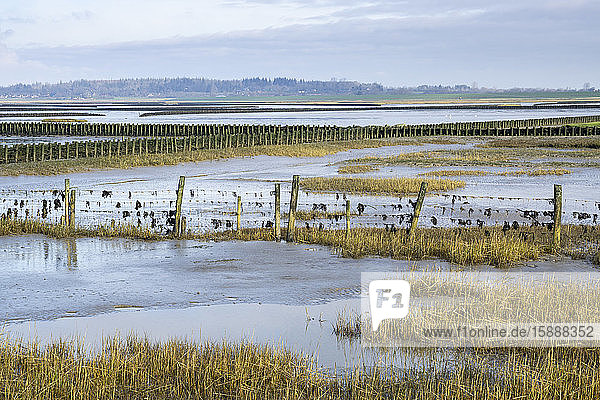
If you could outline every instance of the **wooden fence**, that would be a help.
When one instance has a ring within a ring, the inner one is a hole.
[[[52,135],[69,136],[133,136],[137,137],[214,135],[219,134],[261,134],[272,133],[280,135],[290,135],[292,131],[306,132],[310,134],[314,132],[349,132],[366,131],[373,135],[382,135],[382,131],[391,134],[401,131],[405,132],[402,136],[439,135],[466,135],[474,131],[494,129],[528,128],[555,127],[572,124],[600,122],[600,115],[560,117],[537,119],[526,119],[491,121],[406,125],[380,126],[354,126],[346,127],[299,125],[295,126],[265,125],[228,125],[206,124],[138,124],[114,123],[79,123],[57,122],[0,122],[0,135],[33,136],[48,136]]]
[[[495,127],[479,127],[465,123],[466,124],[432,125],[378,126],[350,127],[328,126],[220,125],[157,125],[169,132],[169,136],[163,134],[103,140],[78,141],[63,143],[40,143],[0,146],[0,164],[57,160],[128,155],[166,154],[178,152],[211,149],[244,148],[265,145],[286,145],[340,141],[379,139],[440,135],[463,136],[496,136],[500,137],[517,136],[596,136],[600,134],[600,126],[532,126],[507,128]],[[129,126],[128,135],[136,136],[137,129],[148,128],[155,125],[78,124],[56,124],[68,130],[67,134],[79,134],[72,129],[82,126],[92,127],[96,133],[101,127],[118,126],[122,129]],[[193,130],[203,128],[198,133]],[[170,136],[181,133],[183,136]],[[38,124],[40,129],[45,124]]]

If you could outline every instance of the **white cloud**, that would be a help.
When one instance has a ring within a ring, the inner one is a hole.
[[[248,0],[207,2],[179,0],[79,1],[67,0],[19,2],[15,0],[3,0],[0,9],[0,40],[5,40],[0,55],[0,72],[5,72],[8,65],[28,66],[1,77],[4,81],[94,78],[115,78],[133,76],[206,76],[218,78],[291,75],[296,77],[326,79],[336,75],[366,81],[376,80],[392,85],[431,83],[462,83],[476,81],[487,86],[579,86],[585,81],[596,83],[596,66],[600,60],[600,28],[594,19],[600,12],[599,2],[583,1],[508,0],[501,2],[486,0],[407,0],[403,1],[381,0],[290,0],[286,1]]]

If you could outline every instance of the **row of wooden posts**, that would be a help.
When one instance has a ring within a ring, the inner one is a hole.
[[[555,253],[560,249],[562,216],[562,186],[555,184],[553,202],[554,207],[553,224],[553,239],[552,248]],[[297,209],[300,180],[299,175],[293,175],[288,216],[288,224],[285,241],[295,242],[295,218]],[[186,221],[182,214],[182,207],[185,183],[185,176],[180,176],[176,194],[176,202],[175,219],[173,233],[173,237],[180,237],[186,233]],[[71,188],[69,179],[65,179],[65,188],[64,215],[61,219],[64,226],[75,227],[75,189]],[[414,238],[416,231],[420,214],[424,201],[427,189],[427,182],[423,181],[421,184],[408,233],[410,239]],[[281,241],[281,184],[276,182],[274,193],[275,198],[274,227],[274,236],[277,241]],[[351,212],[350,200],[345,201],[345,224],[346,240],[349,236]],[[242,200],[241,196],[237,196],[236,223],[236,230],[241,231]]]
[[[250,131],[233,133],[220,133],[195,136],[169,137],[153,137],[79,141],[63,143],[48,143],[18,144],[10,146],[0,146],[0,164],[86,158],[109,157],[127,155],[169,154],[178,152],[232,148],[245,148],[266,145],[286,145],[338,141],[380,139],[432,135],[431,131],[418,130],[405,126],[403,127],[382,127],[378,130],[372,130],[362,127],[351,129],[336,127],[332,130],[305,130],[301,128],[269,130],[256,134]],[[556,126],[550,127],[501,128],[475,128],[462,131],[453,131],[451,135],[464,136],[591,136],[600,135],[600,126],[579,127],[575,126]],[[436,134],[448,134],[441,127]]]
[[[558,126],[574,124],[600,122],[600,115],[581,116],[485,121],[383,126],[368,126],[364,127],[354,126],[349,127],[302,125],[289,126],[271,125],[198,124],[168,124],[164,123],[148,124],[120,123],[84,123],[62,122],[0,122],[0,135],[32,136],[49,135],[72,136],[129,136],[144,137],[167,136],[193,136],[213,134],[232,134],[250,132],[254,134],[276,131],[298,129],[305,131],[323,130],[327,131],[340,130],[354,130],[363,128],[369,131],[391,130],[400,127],[406,127],[409,132],[429,132],[434,135],[441,134],[452,134],[452,132],[463,132],[476,129],[490,129],[497,128],[501,129]]]

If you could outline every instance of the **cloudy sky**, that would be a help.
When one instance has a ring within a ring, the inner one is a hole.
[[[582,87],[585,82],[600,87],[600,0],[370,0],[214,0],[1,0],[0,5],[0,85],[22,82],[48,82],[77,79],[110,79],[126,77],[195,77],[228,78],[281,76],[325,80],[335,77],[394,86],[471,83],[489,87]]]

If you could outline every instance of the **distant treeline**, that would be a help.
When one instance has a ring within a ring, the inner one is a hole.
[[[467,85],[444,86],[440,85],[424,85],[416,87],[390,88],[377,83],[362,83],[354,81],[340,80],[321,81],[283,78],[268,79],[260,78],[225,80],[198,78],[166,78],[162,79],[148,78],[144,79],[95,80],[83,80],[55,83],[18,84],[6,87],[0,87],[0,98],[42,98],[65,99],[90,98],[105,98],[176,97],[180,98],[193,97],[239,96],[288,96],[319,95],[342,96],[429,94],[484,93],[495,93],[533,91],[533,89],[520,89],[498,90],[473,88]],[[594,88],[587,88],[587,92],[594,91]]]
[[[50,84],[46,83],[20,84],[0,88],[0,96],[5,97],[75,98],[151,97],[160,97],[225,96],[238,95],[259,96],[264,95],[273,96],[313,94],[330,95],[352,95],[381,94],[386,93],[386,89],[381,85],[376,83],[363,83],[348,81],[307,81],[299,79],[277,78],[273,79],[259,78],[232,80],[223,80],[199,78],[167,78],[163,79],[130,79],[108,80],[82,80]]]

